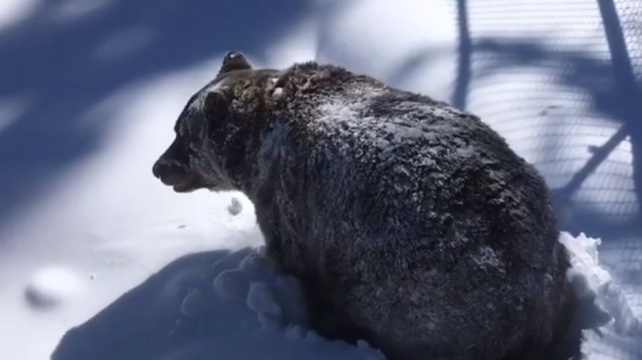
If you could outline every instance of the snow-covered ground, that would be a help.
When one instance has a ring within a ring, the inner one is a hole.
[[[10,164],[0,174],[0,280],[0,360],[39,360],[48,358],[67,329],[85,323],[63,340],[55,360],[106,359],[157,360],[206,359],[223,352],[227,359],[366,359],[380,356],[365,345],[360,348],[328,342],[294,328],[283,334],[271,328],[279,318],[297,316],[296,287],[276,274],[266,278],[251,267],[269,266],[259,258],[245,259],[248,249],[231,256],[220,249],[239,250],[262,243],[250,202],[238,193],[174,194],[151,175],[151,165],[172,139],[172,126],[185,101],[217,72],[222,54],[230,48],[248,49],[251,60],[259,66],[286,66],[294,61],[315,59],[334,62],[472,110],[503,134],[519,153],[537,165],[553,188],[564,188],[592,156],[588,146],[602,147],[628,117],[602,103],[615,100],[618,85],[608,71],[609,51],[599,6],[607,1],[478,0],[467,5],[467,21],[461,21],[464,0],[361,0],[300,2],[300,8],[283,3],[295,15],[288,17],[251,2],[245,5],[206,5],[207,1],[43,0],[3,0],[0,10],[0,51],[13,61],[0,64],[0,129],[0,160]],[[640,217],[633,179],[631,138],[626,136],[565,202],[570,230],[586,229],[588,237],[563,234],[562,241],[576,253],[575,266],[617,321],[597,333],[589,331],[583,349],[593,359],[641,359],[639,319],[642,313],[642,233],[634,231],[615,232]],[[640,45],[642,7],[626,0],[617,1],[627,43]],[[638,84],[642,74],[641,47],[631,46],[631,59]],[[592,237],[602,237],[599,266]],[[241,6],[261,8],[252,12]],[[90,23],[100,27],[83,30]]]

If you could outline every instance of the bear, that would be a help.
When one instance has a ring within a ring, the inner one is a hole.
[[[254,68],[240,51],[227,52],[217,76],[190,98],[175,123],[175,139],[153,165],[153,175],[180,194],[204,188],[213,191],[241,191],[254,203],[257,223],[264,237],[267,255],[284,272],[301,280],[310,314],[310,327],[327,338],[355,342],[362,338],[393,360],[446,359],[549,359],[555,351],[554,343],[568,327],[575,299],[566,276],[570,257],[560,242],[550,192],[542,176],[534,167],[516,154],[502,137],[477,116],[425,95],[396,88],[368,75],[358,74],[340,66],[312,61],[296,63],[286,69]]]

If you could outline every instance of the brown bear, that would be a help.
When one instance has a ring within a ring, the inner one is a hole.
[[[304,284],[313,328],[326,337],[351,341],[364,338],[394,360],[442,358],[457,359],[549,359],[552,341],[565,330],[574,298],[565,275],[570,263],[565,248],[560,244],[548,188],[538,172],[510,149],[505,140],[477,117],[421,94],[399,90],[371,77],[350,72],[342,67],[312,62],[296,64],[284,70],[252,68],[241,52],[228,52],[217,77],[190,99],[175,125],[176,139],[153,167],[154,175],[179,193],[205,188],[215,191],[239,190],[254,203],[257,220],[266,242],[267,254],[285,272],[295,276]]]

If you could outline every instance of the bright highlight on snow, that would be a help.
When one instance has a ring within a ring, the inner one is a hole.
[[[85,293],[85,285],[78,274],[71,269],[61,266],[48,266],[38,271],[33,277],[30,282],[26,287],[24,293],[27,303],[36,310],[51,309],[60,306],[66,305],[69,301],[77,299]]]

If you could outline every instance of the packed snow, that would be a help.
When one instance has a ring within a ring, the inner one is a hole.
[[[262,240],[250,201],[239,193],[209,193],[175,194],[151,176],[151,165],[171,141],[173,124],[188,98],[216,74],[222,55],[231,47],[242,51],[247,43],[231,41],[210,45],[208,33],[197,38],[174,38],[156,56],[131,67],[146,75],[119,83],[96,102],[87,103],[73,120],[74,130],[102,129],[94,141],[95,150],[75,159],[44,180],[0,222],[0,360],[40,360],[49,358],[56,348],[54,360],[203,360],[225,355],[225,359],[382,359],[382,355],[362,341],[356,346],[325,340],[306,328],[306,314],[297,280],[277,272],[261,250]],[[607,62],[610,57],[597,1],[484,0],[474,1],[375,0],[311,1],[294,19],[278,22],[279,28],[263,45],[253,47],[249,57],[255,65],[279,67],[310,59],[333,62],[376,76],[392,84],[455,103],[478,114],[501,133],[519,153],[538,167],[554,189],[565,186],[610,139],[618,136],[624,104],[608,105],[615,88]],[[625,135],[563,205],[574,228],[588,231],[577,236],[562,231],[560,241],[571,251],[573,267],[569,274],[577,292],[609,314],[613,319],[599,329],[586,330],[582,350],[587,360],[642,360],[642,233],[630,231],[616,234],[619,228],[636,221],[640,216],[633,183],[633,154],[631,138]],[[124,3],[116,0],[9,0],[0,3],[0,47],[15,36],[18,52],[31,46],[20,37],[50,25],[59,32],[116,10]],[[110,66],[121,66],[145,51],[155,50],[172,29],[158,29],[147,22],[125,17],[117,30],[80,35],[78,45],[65,43],[67,51],[77,48],[94,71],[106,73],[99,81],[110,82]],[[22,80],[0,91],[0,134],[9,133],[39,102],[37,89],[22,88]],[[161,73],[144,71],[166,55],[194,45],[214,48],[208,54]],[[635,21],[642,13],[635,0],[616,0],[628,44],[640,43]],[[158,0],[145,9],[145,14],[171,14],[171,20],[183,27],[194,26],[195,19],[178,16],[172,1]],[[76,85],[71,79],[49,94],[62,105],[85,99],[62,90]],[[456,3],[467,3],[469,43],[459,41],[463,27]],[[57,59],[61,78],[81,72],[76,61]],[[24,76],[43,73],[24,58]],[[248,39],[268,31],[260,27],[255,33],[224,34]],[[6,168],[0,174],[0,186],[17,174]],[[48,47],[38,47],[29,55],[47,57]],[[637,75],[642,74],[639,54],[631,59]],[[468,72],[459,64],[465,53],[470,53]],[[235,19],[251,26],[252,19]],[[85,35],[97,38],[85,43]]]
[[[215,354],[224,354],[226,359],[337,359],[355,360],[362,359],[385,359],[382,354],[363,341],[354,346],[338,341],[332,342],[322,338],[308,328],[306,310],[300,286],[297,280],[278,271],[264,254],[264,248],[259,246],[231,252],[212,252],[190,255],[175,261],[117,300],[99,314],[66,335],[53,356],[53,360],[87,359],[206,359]],[[584,234],[574,237],[567,233],[561,233],[560,240],[571,253],[572,267],[567,274],[581,300],[609,314],[613,319],[601,328],[585,330],[586,339],[581,348],[586,352],[598,346],[602,330],[631,338],[641,335],[639,323],[611,280],[609,273],[599,263],[599,239],[588,238]],[[585,323],[600,323],[607,319],[584,319]],[[164,345],[151,348],[147,347],[148,342]],[[587,312],[585,316],[594,316]]]
[[[25,289],[24,293],[27,301],[32,307],[45,309],[46,308],[58,306],[64,306],[65,302],[82,295],[85,289],[80,277],[74,271],[63,266],[49,266],[39,270],[33,277]]]
[[[291,359],[384,359],[381,353],[362,343],[357,346],[325,340],[306,328],[306,315],[300,287],[296,279],[276,272],[259,248],[246,248],[235,252],[218,251],[189,255],[175,261],[117,300],[96,316],[66,335],[53,355],[53,360],[78,359],[195,359],[208,359],[214,356],[223,356],[227,359],[263,359],[268,358]],[[149,343],[159,344],[150,348]]]

